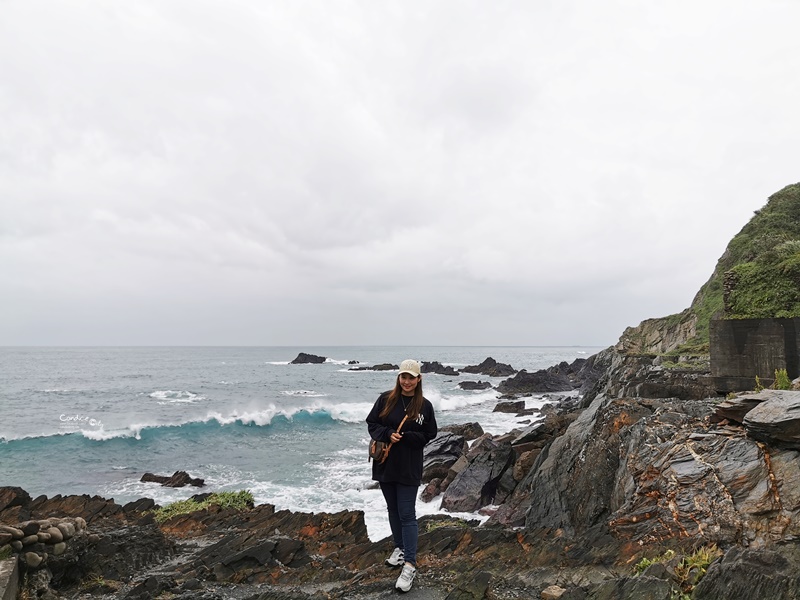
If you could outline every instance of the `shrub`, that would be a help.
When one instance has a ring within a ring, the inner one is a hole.
[[[675,551],[670,549],[662,554],[652,558],[643,558],[634,566],[634,574],[637,576],[646,570],[651,565],[659,563],[665,563],[671,560],[675,555]]]
[[[653,564],[660,563],[664,564],[669,563],[674,564],[673,583],[677,586],[672,589],[671,600],[688,600],[691,596],[693,590],[706,573],[708,568],[722,553],[715,544],[709,544],[701,547],[692,553],[684,556],[675,564],[676,553],[672,550],[668,550],[661,555],[651,559],[643,558],[634,568],[634,575],[638,576]]]
[[[252,507],[254,503],[254,498],[252,494],[249,490],[234,492],[221,492],[213,493],[203,501],[189,499],[175,502],[163,507],[151,511],[156,521],[161,523],[177,515],[186,514],[207,508],[212,505],[216,505],[222,508],[232,508],[236,510],[244,510]]]
[[[773,389],[782,390],[790,390],[792,387],[792,383],[789,377],[786,369],[775,369],[775,379],[773,385]]]

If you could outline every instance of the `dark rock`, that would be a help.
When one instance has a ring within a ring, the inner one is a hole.
[[[483,600],[486,596],[492,576],[489,572],[481,571],[466,581],[460,581],[455,589],[448,594],[445,600]]]
[[[441,507],[446,510],[453,512],[472,512],[494,502],[502,476],[513,465],[514,455],[510,442],[499,443],[495,442],[489,437],[481,438],[469,452],[467,456],[469,463],[454,479],[447,488],[443,495]]]
[[[719,422],[726,420],[739,424],[743,422],[745,415],[754,408],[764,401],[763,399],[758,399],[751,396],[740,396],[733,398],[724,400],[717,405],[711,418],[711,422]]]
[[[66,496],[56,495],[49,499],[43,495],[31,500],[29,494],[25,493],[19,498],[28,498],[20,503],[16,503],[0,512],[0,522],[13,523],[37,519],[45,519],[55,515],[66,517],[82,517],[89,523],[110,518],[119,520],[124,518],[124,513],[121,506],[117,505],[113,500],[108,500],[99,496],[78,495]],[[0,497],[8,489],[0,487]]]
[[[600,394],[612,397],[675,398],[682,400],[699,400],[719,396],[709,370],[691,370],[671,369],[655,364],[660,357],[653,355],[627,355],[610,350],[604,351],[603,362],[608,364],[606,371],[592,388],[584,394],[584,407]]]
[[[467,447],[466,441],[463,436],[448,432],[442,432],[424,447],[423,474],[422,482],[428,482],[435,478],[445,479],[450,469],[460,456],[466,453]]]
[[[497,390],[503,394],[531,394],[547,392],[569,391],[574,389],[573,384],[565,373],[563,373],[556,367],[551,367],[550,369],[540,370],[533,373],[529,373],[524,369],[511,378],[504,380],[497,386]]]
[[[458,376],[459,372],[455,370],[452,366],[445,366],[437,361],[428,362],[424,361],[421,364],[421,373],[432,373],[450,376]]]
[[[483,362],[478,365],[467,366],[461,369],[461,373],[477,374],[481,374],[493,377],[507,377],[514,374],[518,371],[508,364],[499,363],[491,357],[487,357]]]
[[[642,600],[670,600],[675,597],[672,593],[672,586],[668,581],[646,576],[618,578],[587,586],[581,589],[570,590],[561,596],[561,600],[593,600],[597,599]]]
[[[520,453],[514,465],[512,473],[513,479],[517,482],[522,481],[529,472],[541,450],[534,448]]]
[[[290,362],[290,364],[320,364],[326,362],[327,358],[326,357],[300,352],[297,357]]]
[[[424,502],[429,502],[438,495],[442,492],[441,485],[444,480],[443,478],[432,478],[423,489],[420,495],[420,499]]]
[[[456,424],[440,427],[438,432],[451,432],[463,436],[465,440],[470,441],[478,438],[484,434],[484,431],[479,423],[475,422],[469,422],[471,423],[460,424]]]
[[[547,412],[542,419],[522,430],[511,442],[517,452],[521,452],[535,448],[541,449],[548,443],[565,432],[568,426],[577,418],[579,411],[576,411],[563,414],[559,412]]]
[[[466,381],[458,383],[458,387],[464,390],[470,391],[490,389],[492,387],[491,383],[487,381],[482,381],[480,380],[476,382],[472,381]]]
[[[525,401],[502,401],[497,403],[493,409],[493,412],[513,413],[517,413],[525,409]]]
[[[186,485],[191,485],[197,487],[204,487],[204,479],[198,478],[192,478],[189,474],[184,471],[177,471],[171,476],[156,475],[151,473],[145,473],[140,480],[142,482],[153,482],[158,483],[165,487],[183,487]]]
[[[163,593],[168,592],[176,588],[177,586],[173,578],[161,575],[157,576],[151,576],[135,586],[126,594],[125,598],[136,599],[149,599],[158,597]]]
[[[778,552],[771,550],[755,550],[733,547],[721,559],[710,566],[705,576],[694,589],[693,597],[705,600],[729,600],[733,598],[743,598],[742,592],[746,590],[746,597],[755,599],[786,600],[794,600],[800,597],[800,578],[796,575],[800,570],[800,566],[795,560],[791,562]]]
[[[577,376],[577,380],[581,382],[579,394],[584,395],[594,388],[598,383],[606,374],[612,363],[612,357],[615,353],[613,348],[608,348],[587,358],[585,363],[580,367]]]
[[[23,533],[25,537],[37,534],[41,528],[40,522],[36,521],[29,521],[27,522],[21,523],[17,526]]]
[[[399,370],[399,366],[389,363],[383,363],[372,366],[353,367],[347,370],[354,371],[382,371]]]
[[[7,509],[19,506],[23,506],[31,501],[30,495],[23,489],[19,487],[2,487],[0,490],[0,516]]]
[[[149,498],[141,498],[126,504],[122,507],[125,513],[142,513],[153,509],[156,505],[154,500]]]
[[[197,579],[192,577],[187,579],[181,586],[182,590],[194,591],[202,588],[202,583]]]
[[[787,390],[765,390],[748,397],[762,401],[747,413],[743,420],[743,424],[749,435],[758,440],[785,448],[800,449],[800,392]]]

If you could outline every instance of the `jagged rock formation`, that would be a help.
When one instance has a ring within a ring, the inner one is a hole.
[[[446,366],[437,361],[423,361],[421,364],[421,373],[432,373],[450,376],[459,376],[459,372],[455,370],[452,366]]]
[[[619,352],[625,354],[666,354],[675,350],[696,336],[698,316],[689,309],[685,309],[682,313],[664,318],[656,318],[644,320],[636,327],[627,327],[614,348]]]
[[[588,405],[591,400],[601,394],[613,397],[675,398],[684,399],[701,399],[718,396],[712,379],[708,370],[703,370],[669,367],[664,366],[656,355],[627,355],[611,350],[607,350],[603,360],[606,370],[591,389],[584,396],[584,405]]]
[[[483,362],[478,365],[471,365],[461,369],[461,373],[476,374],[481,374],[493,377],[507,377],[514,374],[518,371],[510,365],[504,363],[500,363],[491,357],[487,357]]]
[[[523,369],[514,376],[501,382],[497,387],[498,392],[506,396],[512,396],[529,395],[541,393],[566,392],[591,387],[605,371],[602,361],[597,361],[594,356],[587,359],[577,359],[571,363],[563,362],[557,365],[531,373]]]

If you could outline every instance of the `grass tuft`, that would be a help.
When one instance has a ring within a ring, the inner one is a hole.
[[[208,508],[209,506],[216,505],[222,508],[231,508],[237,510],[245,510],[253,507],[254,503],[254,498],[252,493],[248,490],[234,492],[219,492],[210,494],[205,500],[200,501],[189,499],[175,502],[160,508],[150,511],[158,523],[162,523],[167,520],[175,516],[189,513]]]

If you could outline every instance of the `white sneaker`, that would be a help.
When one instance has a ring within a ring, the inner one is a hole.
[[[395,548],[390,556],[385,561],[386,564],[393,567],[398,567],[404,564],[404,551],[399,548]]]
[[[410,590],[417,571],[413,565],[406,563],[403,567],[402,571],[396,583],[396,588],[404,592],[408,592]]]

